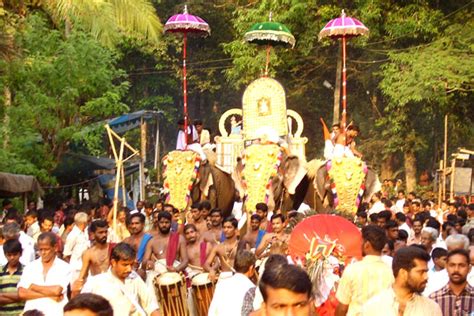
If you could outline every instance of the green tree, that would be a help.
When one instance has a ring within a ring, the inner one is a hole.
[[[153,44],[159,43],[162,30],[162,26],[153,6],[148,0],[86,0],[82,1],[72,0],[42,0],[44,6],[51,14],[54,20],[58,24],[64,21],[66,29],[66,33],[70,33],[70,28],[77,23],[86,31],[103,44],[110,47],[116,46],[123,38],[123,36],[137,38],[148,41]]]
[[[83,127],[107,117],[125,112],[129,109],[121,100],[128,87],[123,71],[118,70],[115,65],[117,57],[109,50],[102,47],[86,33],[75,27],[68,38],[63,37],[60,31],[51,28],[46,19],[40,15],[31,15],[18,37],[17,43],[26,54],[11,66],[15,68],[9,80],[12,90],[15,94],[9,114],[16,127],[9,130],[12,142],[9,152],[29,161],[40,169],[51,173],[71,142],[82,134]]]

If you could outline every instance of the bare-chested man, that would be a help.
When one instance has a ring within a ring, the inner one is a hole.
[[[210,272],[209,277],[211,280],[215,280],[216,276],[216,271],[218,266],[221,272],[220,277],[225,277],[228,275],[232,275],[233,269],[234,260],[237,252],[238,246],[237,230],[238,222],[235,218],[231,217],[224,220],[223,227],[223,231],[226,239],[221,243],[214,247],[211,252],[207,259],[204,267],[206,271]],[[217,265],[215,261],[216,257],[219,259],[219,265]]]
[[[77,280],[72,287],[72,296],[78,294],[84,284],[86,279],[89,274],[93,276],[107,271],[109,267],[109,256],[112,245],[107,242],[108,228],[108,223],[104,220],[94,220],[89,227],[89,232],[94,236],[94,242],[93,246],[85,251],[82,256],[82,267]]]
[[[136,268],[138,268],[142,263],[147,245],[152,238],[152,235],[144,232],[145,219],[145,215],[136,212],[127,217],[127,227],[131,235],[131,236],[122,241],[126,243],[132,246],[132,247],[137,253],[137,264]],[[141,275],[142,277],[145,275]]]
[[[263,238],[261,242],[257,248],[255,253],[258,258],[262,258],[271,254],[279,254],[286,255],[287,253],[289,235],[284,232],[284,227],[285,217],[281,214],[276,214],[272,216],[271,221],[273,229],[273,233],[267,233]]]
[[[210,214],[211,210],[211,205],[209,201],[202,201],[201,203],[200,201],[199,209],[201,213],[201,217],[205,222],[206,220]]]
[[[208,242],[212,244],[213,246],[218,244],[223,241],[224,238],[222,226],[222,218],[223,220],[222,212],[220,209],[216,208],[212,210],[211,211],[209,217],[210,217],[211,225],[210,229],[203,234],[202,237],[203,240]]]
[[[257,203],[255,207],[256,211],[256,215],[257,213],[259,215],[261,219],[260,228],[261,229],[267,232],[272,232],[272,227],[271,222],[269,222],[267,218],[268,214],[268,208],[267,204],[263,203]]]
[[[203,271],[206,260],[210,253],[212,249],[212,245],[205,241],[199,241],[199,232],[194,224],[187,224],[184,228],[184,233],[186,241],[186,249],[188,260],[188,265],[192,270]]]
[[[188,261],[184,238],[177,233],[171,231],[171,227],[172,217],[170,213],[164,211],[159,213],[158,214],[158,232],[154,236],[152,240],[147,244],[143,262],[143,266],[148,270],[152,269],[156,270],[155,262],[159,263],[161,267],[158,272],[162,272],[166,271],[173,272],[183,271],[187,267]],[[180,264],[174,264],[175,260],[179,260]]]
[[[202,217],[201,206],[199,203],[193,203],[190,210],[191,216],[190,223],[195,225],[197,231],[201,236],[208,230],[206,220]]]
[[[239,249],[247,249],[247,250],[259,248],[258,247],[263,238],[265,234],[264,230],[260,229],[260,225],[262,220],[260,216],[257,214],[253,214],[250,219],[250,228],[251,230],[242,238],[240,242]]]
[[[355,138],[359,135],[360,131],[356,125],[350,124],[345,132],[339,134],[336,139],[336,144],[334,150],[334,157],[343,157],[341,156],[351,157],[356,156],[361,158],[363,154],[356,150]]]

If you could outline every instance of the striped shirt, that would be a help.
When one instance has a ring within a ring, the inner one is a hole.
[[[8,265],[6,265],[0,268],[0,293],[15,293],[18,291],[17,286],[23,272],[23,266],[20,264],[17,270],[11,275],[7,269]],[[22,313],[24,308],[24,302],[18,302],[4,305],[0,305],[0,315],[5,316],[14,315],[18,315]]]
[[[450,290],[449,283],[439,290],[431,294],[430,298],[437,302],[441,308],[443,316],[458,316],[471,315],[472,312],[474,312],[474,288],[467,284],[463,291],[457,296]]]

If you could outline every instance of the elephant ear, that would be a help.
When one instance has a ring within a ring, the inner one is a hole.
[[[377,174],[371,167],[368,167],[365,184],[366,188],[366,189],[364,193],[364,202],[370,202],[371,198],[373,194],[379,191],[381,191],[382,187]]]
[[[207,193],[208,189],[209,175],[210,177],[211,171],[211,167],[209,163],[205,164],[201,164],[201,165],[199,169],[199,188],[201,192],[203,192]]]
[[[243,187],[242,174],[242,172],[244,167],[241,159],[240,158],[237,162],[236,166],[231,175],[231,177],[235,185],[235,189],[238,191],[240,198],[244,199],[245,191]]]
[[[327,177],[328,174],[325,163],[317,169],[316,176],[314,179],[313,184],[320,198],[323,199],[326,194],[327,188],[326,189]]]
[[[284,177],[283,182],[284,185],[289,194],[295,194],[295,191],[298,185],[306,175],[307,172],[305,168],[305,163],[301,159],[296,156],[287,156],[287,157],[283,166]]]

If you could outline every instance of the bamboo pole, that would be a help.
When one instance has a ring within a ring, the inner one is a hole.
[[[443,168],[443,176],[442,195],[443,199],[447,198],[446,197],[446,182],[447,170],[446,172],[447,166],[447,160],[448,136],[448,115],[446,114],[444,118],[444,149]]]
[[[122,162],[121,171],[121,177],[122,195],[122,206],[125,207],[127,206],[126,195],[125,180],[124,167]]]
[[[116,175],[114,191],[113,208],[113,226],[114,234],[117,235],[117,221],[118,201],[118,193],[120,181],[121,169],[123,164],[122,157],[123,159],[124,146],[125,142],[123,138],[121,141],[120,148],[119,158],[116,162]]]
[[[453,201],[454,199],[454,188],[455,170],[456,158],[453,158],[451,162],[451,168],[450,173],[451,171],[450,188],[450,201]]]
[[[444,165],[443,160],[440,160],[439,166],[438,179],[438,204],[440,208],[441,206],[441,204],[444,199],[442,199],[442,183],[443,169],[442,171],[443,165]]]
[[[156,123],[156,133],[155,148],[154,167],[157,172],[157,177],[156,181],[160,182],[161,176],[161,165],[159,161],[160,155],[160,133],[159,122],[159,118],[157,118]]]

